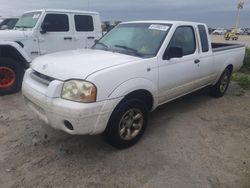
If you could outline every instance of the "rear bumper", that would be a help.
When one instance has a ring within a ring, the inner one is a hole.
[[[105,129],[112,112],[121,99],[116,99],[99,102],[87,104],[75,102],[70,101],[59,98],[51,98],[41,93],[35,89],[30,86],[26,75],[23,82],[22,91],[26,103],[31,110],[37,114],[39,118],[49,125],[56,129],[61,130],[70,134],[77,135],[90,134],[90,135],[102,133]],[[73,131],[65,126],[65,121],[70,122],[73,127]]]

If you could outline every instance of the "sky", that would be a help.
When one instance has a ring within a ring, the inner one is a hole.
[[[102,21],[117,21],[140,20],[146,20],[148,19],[153,20],[157,19],[164,20],[178,20],[202,22],[206,23],[209,27],[221,27],[232,28],[234,25],[236,14],[238,0],[161,0],[121,0],[123,1],[115,0],[0,0],[0,16],[6,17],[7,16],[16,16],[20,15],[25,11],[36,9],[51,8],[85,10],[96,11],[100,13]],[[246,0],[244,8],[241,12],[240,27],[250,27],[250,0]]]

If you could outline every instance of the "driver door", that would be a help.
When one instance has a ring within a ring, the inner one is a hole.
[[[198,80],[199,78],[199,62],[198,58],[199,54],[198,53],[195,32],[194,27],[190,25],[191,26],[181,26],[177,27],[161,61],[159,65],[159,103],[164,103],[172,99],[176,98],[189,92],[193,90],[199,86]],[[182,58],[172,58],[168,59],[167,54],[172,50],[168,50],[172,47],[173,50],[177,48],[182,49]]]

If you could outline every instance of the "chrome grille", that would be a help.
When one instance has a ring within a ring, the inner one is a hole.
[[[49,85],[49,83],[53,81],[54,80],[56,80],[54,78],[47,76],[36,71],[34,71],[34,73],[33,71],[31,75],[32,77],[32,78],[39,82],[43,83],[44,84]]]

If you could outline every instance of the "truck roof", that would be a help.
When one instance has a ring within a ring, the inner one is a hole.
[[[122,22],[121,24],[136,23],[150,23],[165,24],[181,24],[179,23],[184,24],[200,24],[205,25],[204,23],[194,22],[186,21],[182,21],[166,20],[145,20],[143,21],[134,21]]]
[[[36,10],[33,10],[25,12],[25,13],[36,12],[50,12],[65,13],[73,13],[88,14],[95,15],[99,15],[99,14],[98,12],[86,11],[77,10],[61,9],[40,9]]]

